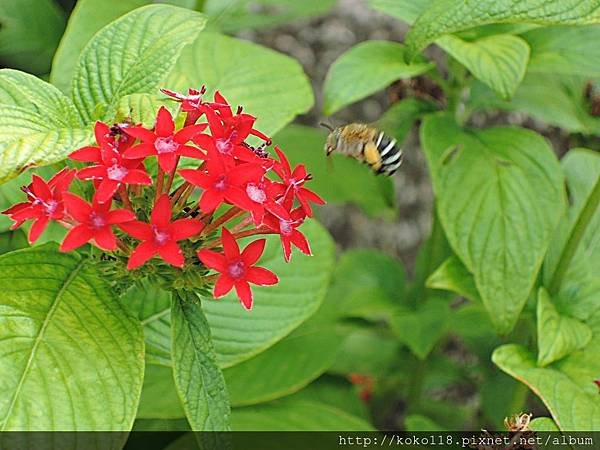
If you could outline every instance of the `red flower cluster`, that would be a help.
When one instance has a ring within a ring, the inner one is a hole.
[[[171,112],[162,106],[152,129],[130,123],[108,125],[97,121],[95,128],[96,146],[83,147],[70,154],[71,160],[90,164],[82,169],[63,169],[47,182],[34,174],[30,185],[23,188],[28,200],[5,211],[14,221],[13,229],[33,219],[29,237],[31,244],[37,240],[50,221],[57,221],[69,229],[61,247],[61,251],[71,251],[87,243],[127,259],[127,269],[137,269],[156,256],[173,266],[181,268],[186,264],[186,255],[178,242],[189,240],[200,249],[192,259],[187,252],[190,265],[201,263],[218,274],[208,276],[209,281],[215,280],[214,295],[217,299],[234,289],[245,308],[252,308],[252,293],[249,284],[272,285],[278,282],[276,274],[255,265],[263,253],[266,241],[262,239],[252,242],[241,252],[235,239],[262,234],[279,234],[285,260],[290,261],[292,245],[307,255],[311,254],[309,243],[298,228],[312,213],[311,203],[324,204],[324,200],[304,186],[311,178],[302,164],[293,169],[283,152],[275,146],[277,159],[269,157],[265,150],[271,143],[270,139],[255,128],[256,118],[238,109],[234,112],[222,94],[216,92],[212,101],[204,101],[205,88],[198,90],[190,89],[187,96],[163,88],[162,92],[180,102],[180,112],[186,115],[184,126],[177,131]],[[90,202],[68,191],[74,177],[92,182],[95,190]],[[145,164],[150,157],[157,160],[156,174],[151,174]],[[188,158],[187,168],[197,160],[195,169],[177,169],[181,158]],[[254,147],[245,141],[252,135],[264,143]],[[236,224],[227,229],[229,222],[235,220]],[[212,249],[219,247],[223,249],[222,254]],[[220,229],[220,238],[213,235]]]

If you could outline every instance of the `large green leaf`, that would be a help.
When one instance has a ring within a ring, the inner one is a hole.
[[[191,293],[186,294],[177,292],[173,294],[171,312],[172,346],[171,350],[175,386],[192,429],[196,431],[226,431],[230,429],[230,408],[228,395],[223,375],[217,364],[209,326],[198,299]]]
[[[73,79],[72,94],[76,106],[85,122],[90,122],[97,118],[111,119],[120,97],[136,93],[155,93],[177,60],[184,46],[194,41],[205,24],[205,20],[201,14],[180,8],[166,5],[150,5],[135,10],[111,23],[98,32],[82,51]]]
[[[82,129],[77,113],[71,101],[53,86],[29,74],[9,69],[1,69],[0,74],[0,183],[9,180],[28,168],[43,165],[47,165],[64,159],[70,152],[83,145],[90,139],[91,131]]]
[[[439,217],[452,248],[475,278],[475,282],[484,304],[499,332],[506,333],[512,329],[531,290],[554,229],[564,210],[565,200],[562,175],[559,164],[551,149],[541,136],[527,130],[511,128],[495,128],[480,130],[463,130],[447,115],[434,115],[426,119],[421,130],[421,140],[427,157],[437,201]]]
[[[437,40],[437,44],[462,64],[477,78],[490,87],[501,97],[507,99],[513,96],[525,74],[529,58],[529,47],[526,41],[519,37],[506,34],[498,34],[471,41],[466,41],[451,35],[445,36]]]
[[[4,254],[0,259],[2,303],[0,307],[0,339],[3,343],[0,357],[0,430],[115,430],[128,431],[133,423],[142,385],[144,348],[141,328],[113,295],[108,287],[98,276],[94,267],[76,254],[60,254],[54,244]]]
[[[409,24],[413,24],[418,17],[429,7],[436,1],[434,0],[369,0],[369,4],[374,8],[399,19]]]
[[[590,328],[584,323],[576,319],[560,314],[557,310],[546,290],[541,288],[538,295],[537,318],[538,356],[537,361],[539,366],[545,366],[564,357],[569,354],[586,346],[589,342],[592,336]]]
[[[234,32],[239,30],[272,27],[298,19],[307,19],[327,13],[335,4],[337,0],[304,0],[300,2],[293,0],[205,0],[203,10],[210,20],[209,24],[227,32]]]
[[[421,61],[410,64],[405,63],[404,58],[405,47],[397,43],[385,41],[365,41],[353,47],[343,54],[333,63],[328,72],[324,86],[324,114],[330,115],[347,105],[355,102],[384,88],[396,80],[416,76],[426,72],[432,68],[433,64]]]
[[[282,54],[252,43],[214,33],[205,32],[201,34],[191,47],[186,48],[165,84],[170,89],[181,90],[206,84],[209,94],[218,89],[232,105],[243,105],[245,112],[257,117],[257,128],[268,134],[276,132],[293,119],[297,115],[305,112],[313,105],[313,96],[310,84],[298,62]]]
[[[53,0],[3,0],[0,5],[0,66],[11,67],[38,74],[47,74],[50,68],[51,60],[65,25],[65,19],[64,12],[57,6]]]
[[[590,106],[584,101],[585,79],[561,75],[538,73],[527,73],[518,90],[510,102],[502,100],[486,87],[479,83],[475,83],[471,91],[470,108],[495,108],[520,111],[524,112],[546,123],[560,127],[572,132],[578,132],[586,134],[597,134],[600,130],[600,118],[590,116]]]
[[[222,367],[229,367],[248,359],[273,345],[296,328],[316,311],[324,298],[333,268],[333,243],[328,233],[314,221],[309,221],[301,229],[309,241],[314,255],[311,257],[295,252],[290,263],[285,263],[282,255],[278,236],[267,237],[267,245],[262,258],[258,265],[268,268],[278,275],[280,281],[277,285],[268,287],[253,287],[254,303],[252,311],[245,311],[234,294],[230,294],[220,300],[204,300],[203,306],[210,324],[219,362]]]
[[[59,47],[54,55],[50,77],[50,82],[65,93],[69,91],[80,53],[96,32],[121,16],[139,7],[152,3],[152,0],[120,0],[116,2],[103,0],[78,0],[69,18],[67,27],[60,41]],[[159,3],[168,3],[178,6],[186,7],[185,3],[195,2],[195,0],[164,0]]]
[[[229,367],[251,358],[279,341],[296,328],[317,310],[325,295],[333,266],[333,244],[327,232],[319,225],[310,221],[301,228],[309,240],[314,256],[309,257],[294,253],[291,263],[285,263],[281,254],[279,238],[274,236],[268,237],[265,252],[259,264],[275,272],[281,281],[275,286],[267,287],[253,287],[254,297],[253,309],[249,312],[243,309],[238,300],[233,294],[219,300],[207,299],[203,300],[203,308],[210,324],[218,362],[221,368]],[[154,294],[152,285],[147,287],[145,295],[149,298],[140,317],[144,326],[148,348],[148,360],[156,364],[169,365],[170,337],[169,303],[164,294]],[[130,298],[138,296],[137,291],[132,291]],[[135,308],[141,312],[139,303]]]
[[[596,45],[600,38],[600,26],[564,26],[544,27],[531,30],[521,36],[529,45],[531,49],[530,62],[528,72],[541,72],[553,74],[580,75],[597,78],[600,74],[600,46]]]
[[[598,397],[598,388],[594,382],[600,371],[600,357],[598,337],[596,336],[584,351],[578,352],[547,368],[537,367],[535,357],[524,347],[513,344],[505,345],[496,349],[492,356],[493,361],[504,371],[529,387],[535,394],[539,396],[551,413],[556,423],[561,430],[575,431],[587,431],[600,429],[600,401]]]
[[[143,386],[139,405],[135,419],[177,419],[185,417],[185,412],[174,384],[173,371],[171,368],[153,364],[147,362],[145,370]]]
[[[235,431],[334,431],[338,430],[351,431],[373,431],[373,427],[368,423],[339,409],[314,401],[309,400],[281,399],[268,404],[239,408],[235,408],[232,412],[232,426]]]
[[[316,192],[329,203],[352,203],[358,206],[371,216],[381,216],[389,218],[395,217],[395,197],[392,180],[388,177],[377,176],[370,170],[356,161],[335,153],[329,157],[333,161],[328,161],[324,149],[326,134],[319,130],[309,127],[291,124],[275,135],[274,142],[283,149],[292,164],[304,164],[312,175],[313,179],[307,187]]]
[[[443,35],[485,24],[498,23],[532,23],[544,25],[568,25],[600,23],[600,0],[526,0],[522,1],[504,0],[482,0],[475,2],[471,0],[437,0],[417,19],[406,38],[407,52],[408,58],[412,58],[428,44]]]

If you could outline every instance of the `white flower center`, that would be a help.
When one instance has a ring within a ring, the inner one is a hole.
[[[107,175],[110,180],[117,181],[122,181],[127,175],[129,171],[128,169],[120,165],[116,164],[114,164],[114,165],[108,168],[107,171]]]
[[[249,198],[253,201],[261,204],[265,202],[267,198],[265,191],[260,187],[255,184],[248,184],[246,188],[246,192]]]
[[[219,176],[214,184],[214,188],[219,191],[222,191],[226,190],[227,186],[227,185],[226,177],[223,175],[220,176]]]
[[[217,139],[216,143],[216,147],[218,151],[222,154],[229,154],[232,152],[233,148],[233,144],[228,140],[221,139]]]
[[[169,233],[165,231],[159,229],[155,227],[153,227],[154,237],[155,242],[158,246],[162,246],[166,244],[171,238]]]
[[[242,261],[238,261],[234,263],[233,263],[228,266],[228,273],[231,277],[232,278],[237,279],[242,278],[245,273],[246,270],[245,265]]]
[[[90,215],[90,223],[93,229],[99,229],[104,228],[107,224],[107,222],[106,218],[102,215],[97,214],[96,212],[92,212]]]
[[[293,222],[284,220],[280,220],[280,233],[285,236],[290,236],[292,233],[294,229],[293,224]]]
[[[156,150],[157,150],[158,154],[162,154],[175,152],[179,147],[178,143],[174,141],[172,136],[170,136],[165,138],[161,137],[157,138],[154,145]]]

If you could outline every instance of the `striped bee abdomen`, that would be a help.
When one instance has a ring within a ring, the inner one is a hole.
[[[402,162],[403,153],[401,148],[398,148],[396,139],[391,138],[387,136],[382,132],[380,132],[376,142],[376,146],[380,154],[381,161],[381,165],[377,171],[379,173],[384,173],[387,175],[392,175],[400,166]]]

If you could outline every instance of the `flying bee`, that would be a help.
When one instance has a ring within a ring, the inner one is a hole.
[[[402,149],[397,146],[397,140],[388,136],[383,132],[372,126],[365,124],[353,123],[341,127],[333,128],[326,124],[321,124],[331,131],[328,137],[325,145],[325,149],[327,156],[336,151],[342,154],[355,159],[370,166],[372,170],[378,174],[392,175],[401,165],[403,154]]]

